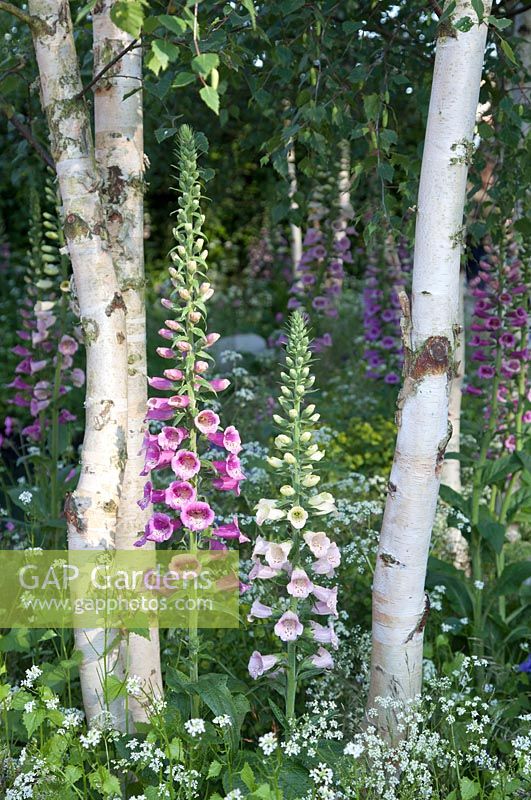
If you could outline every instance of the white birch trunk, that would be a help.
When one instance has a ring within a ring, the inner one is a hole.
[[[65,236],[73,269],[87,354],[86,426],[81,458],[81,473],[77,488],[65,503],[69,549],[104,549],[114,546],[121,485],[126,458],[127,399],[126,394],[127,370],[125,324],[125,308],[105,238],[106,232],[89,122],[85,101],[76,97],[82,88],[68,2],[64,0],[29,0],[29,12],[40,21],[31,27],[40,76],[42,103],[48,121],[51,146],[56,166],[63,207]],[[113,654],[102,658],[113,635],[110,630],[76,631],[76,645],[83,655],[80,673],[84,705],[89,723],[104,707],[101,684],[104,673],[113,669]]]
[[[126,322],[128,372],[127,386],[128,408],[127,433],[127,460],[119,509],[116,542],[116,549],[132,549],[149,516],[149,510],[141,511],[136,502],[142,496],[145,478],[140,475],[144,460],[141,451],[144,434],[147,396],[146,332],[144,260],[144,225],[143,202],[144,170],[142,80],[142,50],[139,46],[132,49],[105,74],[95,86],[94,97],[96,159],[103,181],[103,195],[113,262],[127,311]],[[125,673],[141,677],[145,691],[151,696],[160,695],[162,687],[158,629],[152,629],[149,639],[132,633],[122,641],[122,662]],[[95,73],[132,43],[134,38],[113,24],[110,13],[115,0],[101,0],[94,9],[93,22]],[[133,721],[146,721],[145,702],[130,698],[130,709]],[[154,543],[148,543],[144,549],[155,549]]]
[[[460,274],[459,291],[458,322],[459,331],[456,337],[455,362],[455,367],[450,387],[449,402],[449,418],[452,428],[452,432],[447,448],[447,453],[460,453],[460,430],[462,391],[465,365],[465,324],[464,311],[465,273],[462,269]],[[470,573],[470,564],[467,541],[458,528],[448,527],[446,534],[446,546],[454,566],[468,574]],[[448,486],[458,493],[462,492],[460,461],[456,459],[445,459],[442,468],[441,483]]]
[[[299,208],[298,204],[295,199],[295,195],[298,189],[297,179],[295,149],[293,142],[290,142],[287,153],[287,164],[289,183],[289,188],[288,192],[290,200],[290,209],[295,210]],[[302,232],[300,227],[290,222],[291,252],[293,274],[296,275],[302,255]]]
[[[351,166],[350,149],[350,143],[346,140],[342,140],[339,145],[340,154],[339,159],[338,184],[338,193],[339,221],[342,227],[336,238],[341,238],[342,235],[353,215],[350,196],[350,170]]]
[[[338,202],[338,209],[337,228],[334,234],[335,241],[341,241],[345,235],[350,222],[353,216],[353,211],[350,196],[350,169],[351,165],[350,150],[350,144],[348,140],[341,140],[339,144],[339,166],[337,178]],[[339,249],[333,256],[343,265],[343,261]]]
[[[454,31],[442,32],[438,38],[419,189],[414,260],[411,319],[404,301],[405,318],[403,324],[406,353],[405,376],[397,411],[398,433],[374,575],[371,682],[367,708],[367,722],[375,725],[381,736],[394,740],[398,735],[394,710],[382,708],[376,701],[377,696],[406,702],[420,693],[422,681],[423,631],[429,609],[424,590],[426,566],[445,450],[448,442],[448,394],[453,360],[454,330],[458,313],[459,280],[463,217],[467,174],[488,27],[475,25],[467,34]],[[458,0],[454,18],[458,20],[466,15],[475,21],[477,17],[469,0]],[[489,13],[489,4],[485,2],[485,14]]]

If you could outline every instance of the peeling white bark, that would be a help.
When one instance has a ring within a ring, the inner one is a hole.
[[[39,22],[32,31],[40,78],[43,109],[46,113],[63,206],[65,235],[72,264],[86,344],[87,365],[86,426],[81,458],[81,471],[78,487],[65,503],[69,549],[105,549],[113,546],[122,478],[126,455],[126,431],[127,413],[126,386],[127,372],[124,306],[105,239],[105,225],[88,117],[85,102],[76,98],[82,87],[74,41],[69,6],[65,0],[29,0],[29,12]],[[106,660],[102,656],[113,635],[109,630],[76,631],[76,645],[83,655],[80,673],[84,705],[89,723],[103,708],[101,685],[102,674],[113,669],[113,655]]]
[[[452,433],[447,448],[447,453],[460,453],[460,430],[462,391],[465,369],[465,325],[464,310],[465,274],[461,269],[459,285],[458,323],[459,332],[456,338],[455,361],[455,368],[450,387],[449,404],[449,418],[452,428]],[[464,571],[469,575],[470,569],[470,562],[468,550],[468,544],[462,533],[456,527],[448,527],[446,534],[446,547],[455,567]],[[448,486],[458,493],[462,492],[460,461],[456,459],[445,459],[442,468],[441,483]]]
[[[406,701],[420,693],[422,681],[423,631],[428,611],[424,590],[427,559],[440,481],[441,466],[448,439],[448,395],[454,347],[454,329],[458,314],[459,281],[463,218],[467,173],[488,27],[475,25],[469,32],[438,36],[419,190],[414,260],[411,319],[404,320],[404,336],[407,348],[404,383],[398,405],[398,434],[377,557],[373,588],[373,643],[370,690],[367,707],[368,721],[375,724],[381,736],[394,740],[399,736],[393,711],[379,707],[375,698],[382,697]],[[477,18],[469,0],[458,0],[453,19]],[[490,4],[485,3],[485,14],[489,14]]]
[[[96,159],[103,181],[103,193],[113,262],[127,310],[126,321],[128,375],[127,382],[128,415],[127,426],[127,460],[119,509],[116,542],[116,549],[132,549],[139,532],[144,529],[149,512],[140,510],[136,501],[142,496],[145,477],[140,476],[144,460],[141,450],[145,429],[144,421],[147,399],[146,333],[145,303],[143,190],[144,172],[142,85],[142,51],[140,46],[131,50],[106,73],[95,86],[94,97]],[[142,677],[144,690],[151,695],[160,695],[162,688],[158,629],[152,629],[149,639],[133,633],[122,642],[122,663],[125,673]],[[93,20],[94,52],[94,70],[97,74],[107,63],[131,44],[134,38],[115,26],[111,19],[111,10],[115,0],[101,0],[94,9]],[[133,721],[146,721],[145,704],[131,697],[130,708]],[[154,543],[148,543],[144,549],[155,549]]]
[[[293,143],[291,142],[288,149],[287,156],[287,165],[289,181],[289,187],[290,209],[295,210],[299,208],[298,204],[294,198],[298,189],[297,178],[295,148]],[[296,275],[302,255],[302,232],[300,227],[290,222],[291,252],[293,274]]]

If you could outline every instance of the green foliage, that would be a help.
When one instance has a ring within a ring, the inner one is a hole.
[[[334,435],[329,446],[329,452],[334,465],[332,473],[338,476],[354,472],[362,472],[368,476],[386,474],[390,468],[394,452],[394,447],[396,435],[396,427],[393,421],[380,415],[376,415],[370,419],[364,419],[357,417],[352,418],[345,429]]]

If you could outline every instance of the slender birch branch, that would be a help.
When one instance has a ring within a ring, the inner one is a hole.
[[[0,97],[0,110],[11,124],[18,132],[30,145],[44,162],[55,171],[55,162],[47,150],[34,136],[30,129],[21,122],[11,107],[4,104]]]
[[[124,56],[137,46],[141,48],[141,45],[138,39],[134,39],[123,49],[109,62],[103,67],[100,70],[86,86],[80,91],[76,97],[76,99],[80,99],[92,89],[109,70],[116,64],[123,59]],[[141,76],[127,76],[130,77],[136,77],[136,79],[141,81]]]
[[[14,16],[22,22],[26,24],[31,27],[34,22],[31,16],[27,14],[16,6],[11,3],[0,0],[0,9]]]

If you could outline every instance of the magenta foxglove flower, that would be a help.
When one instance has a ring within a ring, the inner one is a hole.
[[[241,441],[240,434],[234,426],[228,426],[224,432],[209,434],[208,437],[210,441],[219,446],[234,454],[238,454],[241,450]]]
[[[168,369],[164,370],[164,374],[165,378],[171,380],[172,382],[177,381],[181,381],[184,376],[183,372],[179,369]]]
[[[204,434],[213,434],[218,430],[220,423],[220,418],[216,413],[208,409],[204,409],[195,417],[194,421],[197,428]]]
[[[148,382],[149,386],[155,389],[164,391],[173,389],[173,385],[172,381],[166,378],[160,377],[152,377],[148,378]]]
[[[215,392],[219,392],[227,389],[230,384],[230,380],[226,379],[212,379],[209,383],[212,388]]]
[[[275,634],[284,642],[294,641],[303,634],[303,626],[301,623],[297,614],[291,611],[286,611],[280,618],[274,627]]]
[[[278,656],[274,655],[263,655],[258,651],[255,650],[250,657],[248,665],[248,670],[251,677],[255,680],[274,667],[278,661]]]
[[[148,541],[159,542],[159,543],[165,541],[171,537],[173,533],[173,527],[171,518],[164,513],[156,512],[152,516],[146,525],[145,532],[145,536]]]
[[[171,461],[171,467],[176,475],[183,480],[188,480],[197,474],[200,469],[200,461],[196,454],[190,451],[185,450],[181,450],[176,452]]]
[[[143,498],[136,502],[142,510],[146,509],[150,503],[163,502],[165,497],[165,492],[162,490],[155,490],[152,485],[151,481],[147,481],[144,487],[144,491]]]
[[[64,355],[68,355],[73,356],[77,351],[79,346],[76,340],[72,337],[67,335],[63,335],[59,343],[58,348],[59,352]]]
[[[237,539],[239,543],[242,543],[250,541],[240,530],[237,516],[233,516],[233,521],[227,524],[218,526],[213,532],[214,535],[223,539]]]
[[[158,444],[162,450],[176,450],[188,435],[188,433],[186,429],[182,427],[164,426],[161,430],[157,437]]]
[[[193,501],[182,504],[181,513],[181,520],[184,526],[190,530],[195,531],[201,531],[210,527],[214,521],[215,514],[207,502]]]
[[[164,496],[164,502],[172,508],[181,511],[185,504],[195,501],[197,494],[195,487],[187,481],[172,481],[166,490],[162,493]]]

